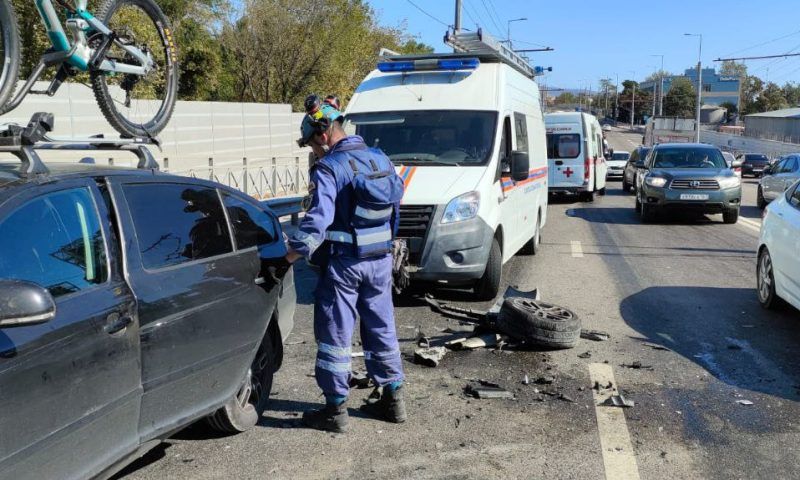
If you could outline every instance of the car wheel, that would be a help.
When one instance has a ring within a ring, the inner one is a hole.
[[[572,348],[576,346],[579,340],[581,327],[581,321],[575,313],[565,308],[539,301],[518,297],[511,297],[504,300],[497,319],[497,329],[506,334],[519,340],[534,343],[548,348],[557,349]]]
[[[631,190],[631,185],[623,178],[622,184],[622,188],[624,192],[628,192],[628,194]]]
[[[238,433],[246,431],[255,426],[266,408],[272,388],[274,375],[278,364],[278,356],[281,351],[281,341],[276,319],[273,319],[253,361],[236,393],[227,402],[224,406],[206,418],[213,429],[223,433]]]
[[[723,219],[724,223],[729,224],[733,224],[737,223],[740,211],[739,208],[723,211]]]
[[[593,191],[589,192],[583,192],[580,194],[581,198],[581,201],[586,202],[593,202],[594,200],[595,193],[596,192]]]
[[[606,188],[608,188],[604,186],[603,188],[598,191],[598,194],[601,196],[605,196],[607,191]]]
[[[776,307],[780,300],[776,293],[773,266],[770,253],[768,249],[764,247],[759,254],[757,266],[757,290],[759,302],[764,309],[771,309]]]
[[[519,252],[525,255],[536,255],[538,251],[541,240],[541,234],[540,229],[541,219],[539,214],[537,214],[537,217],[534,235],[533,235],[529,241],[525,243],[525,244]]]
[[[474,287],[474,292],[479,300],[491,300],[495,298],[499,292],[502,269],[502,252],[497,238],[493,238],[490,253],[486,266],[485,271],[481,278],[477,281]]]
[[[641,205],[642,205],[638,197],[639,196],[636,196],[635,201],[635,210],[637,214],[640,214],[641,212]]]
[[[644,203],[640,203],[640,218],[643,223],[648,223],[652,222],[655,216],[655,207]]]
[[[759,186],[757,190],[757,204],[758,208],[763,210],[767,206],[767,202],[763,195],[763,191],[761,186]]]

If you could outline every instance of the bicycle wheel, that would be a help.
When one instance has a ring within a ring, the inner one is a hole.
[[[20,43],[17,20],[14,10],[9,0],[0,0],[0,58],[4,62],[0,66],[0,114],[6,113],[6,106],[16,87],[19,72],[20,52]]]
[[[121,47],[120,43],[134,46],[144,52],[149,52],[154,61],[154,68],[145,75],[124,74],[95,70],[91,72],[92,87],[99,106],[108,122],[124,136],[143,137],[155,136],[165,128],[174,110],[178,87],[178,70],[177,51],[173,42],[171,26],[160,8],[151,0],[107,0],[100,8],[97,17],[118,36],[119,42],[115,41],[105,55],[105,59],[136,65],[140,64]]]

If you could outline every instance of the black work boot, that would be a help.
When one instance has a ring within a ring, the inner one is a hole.
[[[365,401],[365,404],[360,407],[361,411],[375,418],[394,423],[402,423],[407,420],[407,416],[404,402],[402,396],[402,386],[390,391],[389,387],[384,387],[379,399],[371,398]]]
[[[323,408],[316,410],[304,412],[302,419],[305,426],[316,429],[338,433],[342,433],[346,432],[348,423],[348,413],[345,404],[338,405],[326,404]]]

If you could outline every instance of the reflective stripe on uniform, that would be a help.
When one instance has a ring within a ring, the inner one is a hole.
[[[383,352],[364,351],[365,360],[384,361],[400,355],[400,350],[400,349]]]
[[[337,357],[350,357],[351,353],[351,347],[340,347],[320,342],[319,341],[318,346],[318,352],[325,353]]]
[[[331,362],[317,358],[316,363],[316,367],[330,372],[337,373],[351,373],[351,362]]]
[[[381,243],[391,241],[392,238],[390,229],[368,234],[358,235],[358,245],[363,246]]]
[[[355,210],[355,215],[362,218],[374,220],[383,218],[387,218],[393,211],[393,206],[382,210],[371,210],[358,206]]]
[[[348,243],[352,244],[353,242],[352,236],[350,233],[337,231],[328,231],[326,234],[326,239],[332,241],[344,243]]]

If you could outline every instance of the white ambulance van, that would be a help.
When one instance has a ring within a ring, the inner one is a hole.
[[[462,48],[464,53],[382,57],[377,69],[368,75],[357,89],[346,110],[346,129],[363,137],[368,145],[381,148],[393,162],[405,183],[405,192],[400,211],[399,237],[408,239],[412,279],[457,286],[471,285],[480,299],[491,299],[498,294],[503,264],[520,251],[533,255],[539,247],[540,231],[545,224],[547,209],[547,164],[545,130],[534,69],[512,52],[503,53],[499,43],[478,33],[447,34],[453,43],[470,39],[471,46]]]
[[[593,201],[595,193],[606,195],[606,179],[608,167],[603,152],[603,134],[601,126],[595,116],[580,112],[558,112],[544,115],[547,134],[547,149],[549,173],[549,192],[557,194],[567,193],[576,194],[584,201]]]

